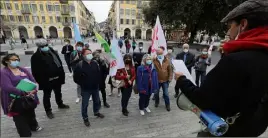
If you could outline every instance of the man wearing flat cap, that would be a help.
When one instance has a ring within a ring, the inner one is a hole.
[[[63,104],[62,98],[61,87],[65,82],[65,73],[59,56],[57,52],[55,51],[50,47],[48,45],[47,41],[44,39],[39,39],[37,43],[36,44],[38,48],[31,58],[31,70],[34,77],[37,82],[38,82],[39,86],[39,90],[43,90],[44,93],[43,98],[43,102],[46,113],[49,119],[55,118],[52,112],[50,100],[52,90],[54,91],[55,95],[56,102],[58,106],[59,109],[66,109],[70,106]]]
[[[175,78],[183,94],[194,104],[203,110],[209,110],[225,120],[229,125],[229,130],[222,136],[229,137],[256,137],[261,135],[266,130],[268,123],[268,43],[268,0],[249,0],[234,8],[221,22],[227,23],[229,28],[228,33],[230,40],[224,44],[223,49],[225,55],[214,68],[208,73],[205,82],[199,87],[197,87],[180,72],[175,73]],[[197,135],[201,137],[208,136],[213,136],[207,131],[202,131]]]

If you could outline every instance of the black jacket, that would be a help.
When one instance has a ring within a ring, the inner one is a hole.
[[[71,45],[67,45],[63,46],[61,53],[64,54],[65,60],[66,60],[70,61],[70,56],[73,51],[74,51],[74,47]],[[67,48],[68,46],[68,51],[69,51],[67,54]]]
[[[93,60],[89,63],[83,60],[76,65],[76,66],[74,70],[74,74],[73,76],[74,82],[81,86],[82,89],[89,90],[99,89],[99,85],[101,80],[101,74],[98,63],[97,62]]]
[[[65,83],[65,73],[62,64],[61,60],[58,54],[51,48],[50,49],[57,57],[60,62],[61,66],[62,67],[57,67],[55,63],[54,62],[53,58],[50,54],[46,54],[40,51],[39,47],[36,52],[32,55],[31,60],[31,70],[34,77],[37,82],[38,82],[39,86],[39,90],[43,90],[43,89],[51,86],[53,82],[53,85],[61,85]],[[60,77],[54,81],[49,81],[49,78],[53,78],[54,77]]]
[[[106,88],[106,83],[105,83],[107,76],[109,73],[109,69],[104,60],[103,60],[99,58],[93,58],[93,60],[94,60],[98,63],[101,74],[99,89],[101,90]]]
[[[258,136],[263,133],[266,129],[268,122],[268,107],[266,107],[265,112],[255,114],[261,99],[264,94],[268,92],[268,52],[264,52],[264,50],[248,50],[229,54],[222,58],[216,66],[207,75],[205,80],[200,88],[193,85],[193,83],[184,77],[180,77],[177,81],[176,89],[180,88],[185,95],[196,105],[203,110],[210,110],[219,116],[225,119],[228,117],[234,116],[236,113],[240,112],[241,116],[236,120],[235,124],[231,125],[228,131],[224,136],[233,137],[237,136],[242,137],[247,136],[254,137]],[[264,115],[262,116],[255,117],[256,115]]]
[[[185,64],[188,70],[191,72],[191,68],[194,66],[195,62],[195,55],[189,52],[188,53],[186,57],[186,61]],[[186,53],[182,52],[178,54],[177,53],[176,59],[179,60],[184,60],[184,56],[185,54]]]

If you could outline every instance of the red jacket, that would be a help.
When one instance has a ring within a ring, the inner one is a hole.
[[[130,67],[131,72],[132,73],[127,75],[130,75],[131,77],[128,81],[127,76],[126,70],[124,69],[118,69],[115,77],[116,80],[124,80],[125,84],[124,88],[126,88],[132,86],[134,81],[136,77],[135,69],[134,67]],[[132,82],[131,85],[127,82],[130,80]]]

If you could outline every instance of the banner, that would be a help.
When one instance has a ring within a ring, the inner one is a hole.
[[[167,45],[164,33],[162,27],[160,23],[159,17],[157,16],[156,22],[155,26],[153,30],[152,42],[151,55],[156,55],[156,50],[161,46],[163,46],[165,48],[164,55],[168,54],[167,53]]]
[[[78,25],[75,23],[73,23],[74,32],[75,42],[75,43],[79,41],[83,42],[79,29]]]
[[[109,75],[111,76],[115,76],[118,68],[119,69],[125,68],[125,63],[124,65],[123,57],[121,53],[118,45],[118,41],[115,37],[115,35],[113,35],[113,39],[111,45],[111,55],[112,55],[116,58],[111,58],[110,61],[111,59],[110,64],[110,70]]]

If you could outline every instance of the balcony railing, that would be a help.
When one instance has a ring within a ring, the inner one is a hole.
[[[69,15],[70,13],[70,11],[68,10],[62,10],[61,13],[63,15]]]
[[[58,1],[62,4],[68,4],[68,0],[60,0]]]
[[[65,26],[71,26],[71,22],[62,22],[62,25]]]
[[[31,10],[29,9],[22,9],[21,12],[23,14],[31,14]]]

